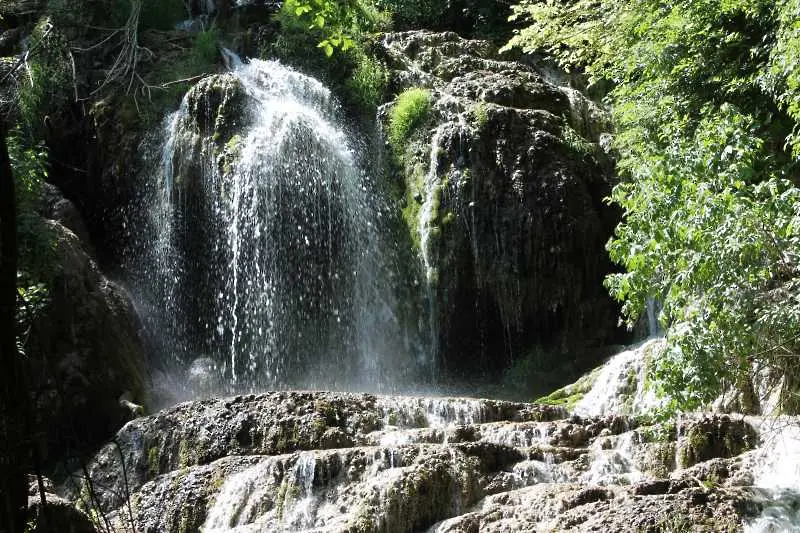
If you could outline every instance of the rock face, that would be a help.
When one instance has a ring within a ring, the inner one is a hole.
[[[140,336],[140,325],[131,301],[126,292],[101,273],[75,232],[85,233],[81,219],[70,202],[61,197],[55,188],[47,187],[45,215],[55,218],[47,222],[53,238],[56,270],[50,288],[46,307],[32,324],[28,339],[28,351],[32,367],[30,372],[36,409],[45,419],[41,422],[51,459],[58,459],[104,440],[132,416],[119,404],[122,394],[137,402],[143,402],[146,379],[143,347]]]
[[[434,344],[438,344],[442,370],[449,377],[464,377],[498,370],[529,355],[535,345],[544,348],[534,364],[545,370],[568,353],[576,368],[587,369],[596,361],[598,348],[614,339],[617,311],[601,284],[610,267],[604,248],[617,216],[602,201],[610,192],[607,154],[606,117],[598,107],[574,89],[550,84],[536,69],[520,62],[506,60],[488,42],[462,39],[453,33],[408,32],[387,35],[381,44],[397,92],[416,86],[431,90],[433,106],[427,121],[413,133],[403,148],[393,147],[402,169],[406,199],[405,215],[413,240],[417,242],[430,291]],[[539,376],[542,391],[556,385]],[[584,361],[576,353],[589,354]]]
[[[95,499],[117,531],[130,531],[131,513],[136,531],[185,533],[277,531],[353,532],[592,531],[740,531],[743,520],[760,512],[757,495],[748,488],[754,442],[745,438],[733,445],[744,452],[729,458],[713,457],[688,469],[673,471],[678,446],[674,438],[653,442],[653,428],[639,427],[634,419],[616,416],[582,418],[555,407],[471,399],[387,397],[359,394],[284,392],[187,403],[129,423],[117,434],[116,443],[103,449],[89,465]],[[702,431],[708,427],[737,429],[725,433],[732,442],[744,432],[754,436],[754,429],[741,420],[711,416],[685,420],[681,432]],[[85,485],[64,487],[76,497],[90,490]]]

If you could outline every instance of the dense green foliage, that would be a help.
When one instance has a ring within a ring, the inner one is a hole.
[[[36,52],[26,64],[24,71],[20,77],[19,96],[19,111],[21,121],[30,134],[38,138],[43,138],[42,132],[46,118],[60,114],[70,101],[72,97],[70,90],[72,79],[68,46],[65,39],[52,24],[49,19],[43,19],[32,32],[31,39],[37,46]]]
[[[8,150],[14,176],[17,205],[17,225],[19,252],[17,279],[18,302],[17,315],[17,342],[19,353],[25,353],[25,346],[32,321],[43,308],[47,301],[47,285],[50,281],[53,262],[53,237],[43,218],[38,214],[45,179],[47,175],[47,154],[43,145],[27,146],[22,135],[18,130],[7,137]]]
[[[607,279],[612,294],[624,303],[623,311],[631,324],[641,316],[650,297],[662,303],[661,323],[666,326],[670,350],[653,363],[651,381],[670,402],[670,410],[703,406],[730,385],[747,390],[754,369],[771,368],[784,376],[784,409],[795,410],[800,329],[800,191],[797,187],[800,146],[800,2],[796,0],[680,0],[667,4],[653,0],[624,0],[563,2],[556,0],[525,0],[514,8],[516,17],[529,24],[512,39],[510,45],[553,54],[565,68],[585,71],[590,81],[612,84],[607,98],[614,118],[620,180],[611,197],[624,211],[624,220],[609,245],[610,256],[626,270]]]
[[[331,57],[336,49],[345,52],[354,46],[358,38],[361,34],[387,28],[390,16],[385,12],[381,11],[372,3],[365,0],[348,0],[344,1],[324,0],[287,0],[283,5],[281,11],[281,17],[296,19],[313,31],[317,31],[320,37],[318,47],[323,50],[326,56]]]

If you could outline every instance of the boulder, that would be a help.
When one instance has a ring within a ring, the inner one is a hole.
[[[146,376],[144,354],[139,321],[130,298],[124,289],[103,275],[76,234],[56,220],[47,220],[47,227],[54,242],[54,273],[48,288],[46,306],[32,322],[28,335],[27,352],[31,365],[30,377],[33,399],[49,460],[59,460],[94,446],[107,439],[125,422],[131,418],[131,412],[119,404],[123,395],[130,401],[140,403],[145,401]],[[82,222],[69,202],[58,196],[54,189],[48,189],[51,213],[80,232],[84,232]]]
[[[392,146],[405,193],[404,213],[412,240],[417,245],[429,291],[433,345],[438,347],[441,370],[449,379],[494,373],[528,358],[538,378],[538,392],[551,388],[565,377],[544,370],[559,366],[565,375],[591,366],[603,353],[602,348],[620,335],[616,327],[617,309],[601,284],[611,267],[604,247],[617,220],[617,213],[603,202],[611,189],[610,156],[605,152],[608,120],[604,110],[573,88],[555,85],[533,67],[522,62],[505,60],[489,42],[463,39],[453,33],[419,32],[387,34],[382,41],[384,58],[392,71],[391,87],[397,92],[412,87],[425,87],[432,96],[432,110],[422,125],[412,132],[404,146]],[[390,106],[383,110],[385,129],[390,128]]]

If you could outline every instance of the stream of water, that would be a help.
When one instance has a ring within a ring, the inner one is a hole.
[[[408,334],[399,317],[396,299],[399,267],[382,231],[389,209],[360,163],[352,140],[330,91],[318,81],[274,61],[251,60],[245,64],[228,52],[232,81],[242,87],[245,97],[233,117],[216,117],[215,129],[223,118],[235,125],[238,132],[221,147],[217,131],[203,131],[196,116],[199,111],[214,115],[214,105],[196,94],[200,110],[190,110],[191,91],[179,109],[164,124],[161,160],[150,181],[149,218],[152,233],[144,257],[145,299],[153,309],[165,310],[150,324],[165,340],[164,350],[178,355],[181,364],[192,363],[198,382],[191,387],[218,393],[293,387],[385,391],[407,386],[430,371],[419,341]]]

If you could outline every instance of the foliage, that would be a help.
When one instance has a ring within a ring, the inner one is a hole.
[[[189,17],[185,0],[142,0],[142,10],[139,23],[141,29],[172,30],[176,24]],[[126,0],[125,3],[130,4],[130,0]]]
[[[351,106],[361,114],[372,118],[377,106],[386,100],[389,72],[383,62],[374,56],[369,50],[373,44],[374,38],[369,32],[381,28],[385,23],[380,14],[364,2],[356,2],[360,15],[349,15],[346,21],[331,22],[328,18],[322,27],[309,23],[310,12],[297,15],[288,1],[278,13],[277,18],[281,31],[269,50],[261,53],[265,55],[273,55],[292,64],[299,69],[321,78],[342,98],[345,105]],[[330,41],[331,31],[334,26],[346,36],[348,40]],[[323,45],[327,39],[332,48],[325,50],[331,53],[309,53],[309,49]]]
[[[454,31],[465,37],[496,38],[506,39],[509,31],[507,19],[510,13],[507,2],[499,0],[449,0],[445,2],[434,0],[376,0],[379,8],[391,13],[395,24],[399,30],[423,28],[440,31]]]
[[[364,0],[346,0],[342,1],[328,0],[287,0],[283,4],[279,18],[285,20],[293,19],[309,29],[318,33],[320,39],[317,46],[330,58],[336,50],[345,52],[354,46],[358,37],[362,34],[385,28],[388,23],[388,15],[376,9],[373,4]]]
[[[485,101],[479,102],[472,108],[471,113],[473,120],[473,127],[478,131],[484,131],[489,120],[488,105]]]
[[[214,27],[207,30],[199,32],[195,35],[192,45],[190,63],[194,71],[201,73],[205,71],[216,62],[219,56],[219,31]]]
[[[795,184],[798,178],[798,124],[800,120],[800,33],[798,29],[798,0],[727,0],[720,2],[681,0],[667,4],[653,0],[627,0],[562,2],[557,0],[524,0],[514,8],[515,18],[528,23],[508,44],[529,51],[548,51],[566,68],[586,72],[591,82],[608,81],[613,87],[607,98],[613,112],[621,180],[612,193],[612,201],[624,209],[624,217],[608,247],[611,257],[626,269],[606,280],[611,293],[623,303],[623,312],[631,325],[644,312],[647,298],[657,298],[664,304],[660,319],[667,330],[669,349],[651,365],[651,382],[668,401],[667,411],[695,408],[708,403],[726,388],[747,382],[753,365],[786,371],[798,365],[796,348],[800,347],[800,192]],[[791,395],[796,385],[787,380],[785,394]]]
[[[388,71],[384,64],[358,47],[352,50],[356,60],[356,66],[351,75],[346,82],[346,87],[353,96],[356,104],[362,107],[373,110],[382,102],[386,93],[389,77]]]
[[[406,141],[412,132],[425,121],[431,109],[432,99],[430,91],[420,88],[409,88],[399,95],[389,117],[389,129],[388,136],[391,144],[397,153],[402,153]]]
[[[14,177],[17,206],[17,227],[19,247],[19,259],[17,277],[18,302],[17,311],[17,349],[23,354],[32,322],[36,315],[43,309],[47,302],[48,292],[45,282],[50,280],[50,272],[53,261],[53,239],[48,227],[38,213],[40,201],[47,172],[46,162],[47,154],[42,144],[31,147],[24,145],[22,133],[14,131],[6,139]]]
[[[11,133],[7,138],[7,145],[14,175],[17,206],[17,225],[19,248],[19,268],[30,278],[42,280],[49,278],[49,264],[52,258],[52,238],[48,229],[39,213],[40,203],[47,171],[47,152],[42,143],[32,146],[26,145],[23,134],[18,130]]]
[[[132,7],[132,0],[107,0],[103,1],[89,0],[48,0],[46,11],[57,25],[67,27],[80,27],[93,26],[97,29],[106,28],[119,28],[125,24],[130,14]],[[139,19],[139,30],[172,30],[177,23],[189,17],[184,0],[141,0],[142,5],[141,15]]]
[[[72,79],[69,52],[66,40],[53,27],[49,19],[43,19],[35,28],[31,36],[32,42],[38,43],[36,52],[24,67],[20,80],[19,95],[19,113],[22,122],[31,137],[42,138],[46,119],[62,113],[70,101],[70,88],[72,84]]]

